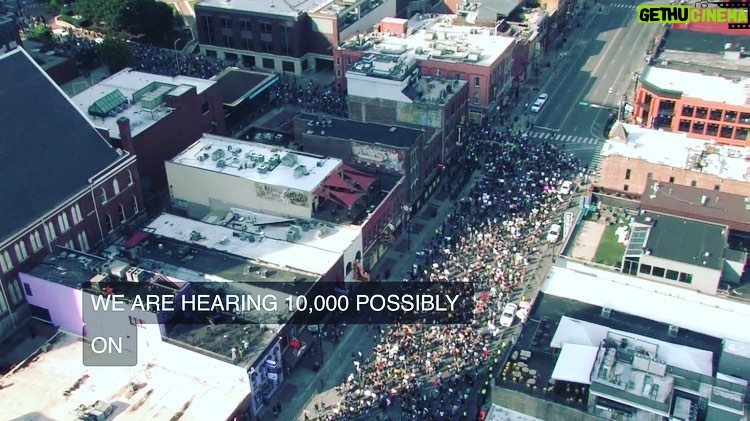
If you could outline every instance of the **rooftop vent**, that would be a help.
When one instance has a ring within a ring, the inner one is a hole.
[[[611,318],[612,310],[611,308],[602,308],[601,313],[601,317],[607,319]]]
[[[673,337],[677,337],[677,336],[679,332],[679,327],[678,327],[674,325],[669,325],[668,332],[668,336]]]

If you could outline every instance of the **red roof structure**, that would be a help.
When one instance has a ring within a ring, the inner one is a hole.
[[[348,208],[351,209],[357,201],[362,197],[362,193],[350,193],[335,191],[329,191],[331,197],[335,200],[343,204]]]

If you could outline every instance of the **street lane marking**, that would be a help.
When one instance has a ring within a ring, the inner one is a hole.
[[[543,133],[545,134],[541,137],[544,139],[546,139],[550,137],[552,135],[549,133]]]
[[[564,136],[561,135],[559,134],[555,136],[554,140],[557,141]]]

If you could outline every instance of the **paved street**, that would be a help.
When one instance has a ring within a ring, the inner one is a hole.
[[[597,5],[587,1],[588,9],[579,13],[564,35],[567,40],[559,51],[554,46],[548,55],[552,68],[546,72],[540,86],[530,94],[529,103],[542,91],[549,95],[548,101],[538,114],[529,113],[534,126],[528,135],[548,142],[565,145],[566,151],[573,153],[583,161],[597,163],[605,123],[610,114],[616,111],[618,102],[625,97],[632,95],[635,81],[634,72],[640,72],[646,63],[644,57],[659,26],[638,24],[636,13],[637,3],[624,1],[600,1]]]

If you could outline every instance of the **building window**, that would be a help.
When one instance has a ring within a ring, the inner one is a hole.
[[[681,115],[684,116],[689,117],[693,117],[695,109],[693,106],[689,105],[683,105]]]
[[[695,117],[698,118],[702,119],[706,119],[708,114],[708,109],[704,107],[697,107],[696,110]]]
[[[6,302],[6,298],[3,294],[1,290],[0,291],[0,314],[4,314],[8,309],[8,305]]]
[[[62,233],[66,232],[69,228],[68,218],[66,213],[61,213],[63,214],[58,215],[58,225],[61,233]]]
[[[240,20],[240,29],[243,31],[248,31],[248,32],[252,31],[252,22],[248,20]]]
[[[653,180],[653,173],[649,172],[648,174],[647,172],[647,179],[651,180],[652,178]]]
[[[272,25],[269,23],[260,23],[260,32],[263,34],[271,34],[272,32]]]
[[[670,177],[669,179],[669,183],[674,183],[675,181],[675,177]]]
[[[678,281],[679,273],[678,271],[671,270],[667,270],[666,273],[666,279]]]
[[[4,273],[6,273],[13,268],[13,263],[10,257],[10,255],[8,251],[4,251],[0,257],[0,267]]]
[[[718,134],[719,130],[719,125],[714,123],[708,123],[706,126],[706,130],[705,135],[710,136],[715,136]]]
[[[651,274],[652,267],[650,265],[642,264],[641,264],[639,268],[639,273],[649,275]]]
[[[225,53],[225,60],[234,64],[236,64],[238,60],[238,58],[237,54],[231,53]]]
[[[100,202],[101,204],[105,204],[107,201],[107,197],[106,190],[102,187],[100,190],[100,196],[99,194]]]
[[[114,228],[111,216],[109,214],[105,214],[105,231],[108,233],[112,232]]]
[[[121,203],[118,207],[118,215],[120,224],[122,224],[125,222],[126,218],[126,216],[124,208],[122,204]]]
[[[693,276],[690,274],[684,273],[680,273],[679,278],[679,282],[691,284]]]
[[[627,192],[628,190],[629,192],[629,185],[625,184],[623,187],[623,190]]]
[[[84,231],[83,231],[78,234],[78,240],[79,246],[81,251],[88,251],[89,249],[89,245],[86,232]]]
[[[21,241],[20,241],[14,246],[17,259],[20,262],[24,261],[28,256],[28,254],[25,243],[22,239]]]
[[[18,278],[11,283],[12,290],[13,289],[15,293],[14,305],[18,303],[23,299],[23,295],[20,288]]]
[[[745,112],[741,112],[739,115],[739,122],[743,124],[750,124],[750,113]]]
[[[735,123],[737,119],[738,113],[735,111],[726,111],[724,115],[724,121],[727,122]]]
[[[232,19],[230,18],[221,17],[220,20],[220,27],[225,29],[227,28],[231,28],[232,26]]]
[[[709,119],[712,120],[716,121],[720,121],[722,117],[722,110],[718,109],[711,109],[709,116]]]
[[[742,127],[737,127],[736,131],[735,132],[734,139],[745,141],[749,139],[750,129]]]
[[[679,122],[678,131],[685,132],[689,132],[690,130],[691,125],[691,121],[689,120],[681,119]]]
[[[705,123],[701,122],[695,121],[692,126],[691,132],[697,134],[703,134],[704,132],[705,127]]]
[[[474,87],[476,88],[480,87],[480,77],[474,77]]]
[[[440,69],[435,69],[435,77],[438,78],[440,77],[441,73]]]
[[[232,37],[227,35],[222,35],[222,44],[221,44],[223,47],[232,48]]]
[[[651,275],[656,277],[663,278],[665,274],[665,269],[663,268],[654,266],[652,269]]]
[[[49,242],[53,241],[56,237],[56,232],[54,228],[54,226],[52,222],[48,222],[50,223],[45,224],[45,233],[47,234]]]
[[[253,56],[244,55],[242,56],[243,60],[243,65],[246,67],[254,67],[255,65],[255,57]],[[252,48],[247,48],[250,49]]]
[[[244,38],[243,36],[242,41],[242,49],[247,50],[253,50],[253,44],[252,39]],[[249,65],[245,64],[246,67],[250,67],[253,65],[247,66]]]
[[[628,180],[630,180],[631,176],[631,169],[626,169],[625,179]]]
[[[720,191],[720,185],[715,185],[714,188],[715,191]]]
[[[132,210],[134,215],[138,214],[139,210],[139,206],[138,204],[137,197],[134,195],[133,194],[132,201]]]
[[[342,75],[342,74],[341,70],[337,69],[336,72],[336,77],[341,77]]]
[[[261,41],[261,51],[265,53],[272,53],[273,51],[273,46],[271,42],[265,41]]]
[[[335,60],[335,62],[336,66],[340,66],[341,65],[341,61],[340,57],[336,57]]]
[[[473,95],[473,104],[479,104],[480,100],[480,96],[478,92],[475,92]]]
[[[82,221],[82,214],[81,216],[80,206],[77,204],[71,208],[70,212],[72,216],[74,226],[76,224],[77,224]]]
[[[275,63],[273,59],[269,58],[263,58],[262,63],[264,68],[269,69],[274,69],[275,67]]]
[[[42,248],[42,244],[40,235],[38,231],[35,231],[30,237],[30,241],[32,248],[33,252],[36,252]]]
[[[27,283],[23,283],[24,289],[24,291],[27,297],[29,297],[33,296],[33,294],[30,285]]]
[[[8,292],[10,296],[10,304],[12,305],[18,302],[20,300],[19,299],[14,287],[14,282],[12,282],[8,284]]]
[[[723,138],[731,139],[733,135],[733,126],[726,125],[722,126],[720,131],[719,136]]]
[[[696,180],[692,180],[691,183],[691,187],[695,187],[697,186],[697,182]]]
[[[295,70],[295,66],[294,62],[288,61],[282,61],[282,70],[285,72],[294,72]]]

